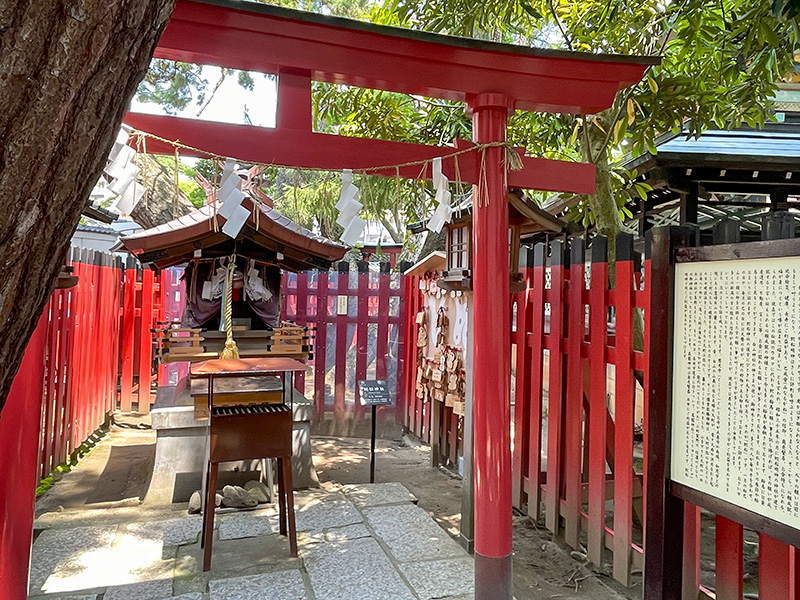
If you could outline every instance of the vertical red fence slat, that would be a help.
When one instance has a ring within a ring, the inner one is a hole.
[[[50,319],[47,328],[45,363],[45,389],[42,410],[42,430],[40,439],[39,478],[47,477],[53,466],[52,461],[52,442],[55,436],[56,417],[55,419],[56,404],[58,340],[59,313],[60,315],[59,305],[61,298],[59,292],[55,290],[43,313],[43,318]]]
[[[413,392],[413,386],[409,386],[410,367],[408,351],[409,341],[409,313],[413,299],[405,294],[410,294],[407,288],[409,277],[399,275],[399,298],[397,314],[397,322],[392,330],[397,341],[396,355],[397,359],[397,392],[395,412],[396,420],[402,427],[407,428],[410,397]]]
[[[545,245],[540,243],[534,247],[533,271],[530,283],[532,288],[530,314],[530,332],[527,337],[526,344],[530,350],[530,409],[529,414],[527,486],[528,514],[535,519],[539,517],[541,493],[540,483],[541,465],[542,433],[543,373],[545,283],[546,257],[547,249]]]
[[[683,598],[696,598],[700,588],[700,547],[701,535],[700,508],[685,501],[684,506],[683,560],[683,573],[682,577],[683,591]]]
[[[66,448],[68,437],[68,428],[67,417],[68,411],[69,371],[67,367],[71,340],[70,330],[69,309],[71,294],[70,288],[58,292],[60,296],[59,319],[59,340],[57,362],[58,383],[56,392],[57,400],[55,415],[56,423],[52,446],[53,461],[55,465],[61,464],[66,459]]]
[[[717,600],[741,600],[743,592],[743,526],[722,516],[716,516],[715,558],[715,588]]]
[[[382,268],[377,276],[378,290],[376,318],[377,322],[376,331],[375,380],[387,380],[388,369],[389,317],[390,309],[389,305],[391,278],[389,271]],[[398,359],[396,375],[397,394],[395,400],[395,414],[399,417],[401,409],[397,405],[402,397],[402,375],[399,369],[401,365]],[[382,419],[386,409],[379,407],[378,412]],[[385,264],[389,263],[381,263],[381,268]]]
[[[759,534],[759,554],[758,597],[771,600],[796,600],[795,577],[795,550],[789,545],[763,534]]]
[[[527,430],[530,419],[531,388],[529,384],[531,352],[527,342],[527,334],[531,317],[531,309],[529,297],[531,291],[532,263],[533,251],[523,247],[520,251],[520,259],[519,264],[526,289],[515,294],[516,302],[516,327],[513,333],[513,342],[516,348],[514,418],[514,430],[512,462],[512,505],[518,509],[522,508],[524,500],[524,480],[528,471],[527,466],[529,450],[529,437]]]
[[[608,298],[608,279],[607,242],[604,237],[598,236],[592,241],[591,254],[590,309],[590,342],[589,355],[590,387],[590,404],[588,428],[591,432],[589,450],[589,472],[588,481],[589,491],[588,514],[588,557],[591,562],[600,567],[603,563],[603,553],[605,549],[606,454],[607,394],[607,373],[605,357],[607,340]]]
[[[86,394],[86,380],[83,366],[85,361],[87,340],[85,322],[87,289],[86,288],[86,278],[85,252],[79,252],[76,270],[79,278],[79,282],[75,289],[76,295],[74,332],[73,341],[75,348],[73,368],[75,372],[73,377],[72,394],[72,413],[71,418],[72,426],[70,450],[73,451],[85,437],[83,429],[86,403],[81,400]]]
[[[547,429],[547,470],[545,504],[546,508],[546,525],[549,530],[558,533],[560,520],[560,507],[562,476],[561,462],[562,458],[562,407],[564,391],[564,357],[562,343],[564,324],[565,264],[565,253],[562,241],[558,240],[551,244],[551,286],[548,297],[550,305],[550,326],[548,338],[549,358],[548,410]]]
[[[152,352],[152,334],[153,296],[155,280],[153,271],[149,269],[142,269],[141,304],[140,336],[139,355],[139,377],[138,400],[138,412],[143,414],[149,413],[151,400],[150,390],[151,386]]]
[[[633,240],[631,234],[620,234],[616,241],[616,282],[614,294],[616,313],[615,344],[614,464],[614,563],[613,568],[614,578],[626,585],[630,585],[630,549],[633,536],[632,526],[633,494],[633,439],[635,383],[632,366],[633,352]]]
[[[172,292],[172,273],[170,269],[164,269],[159,272],[158,278],[159,280],[160,312],[158,320],[163,323],[169,320],[168,315],[170,296]],[[157,370],[158,386],[163,386],[168,385],[171,366],[169,364],[159,363]],[[163,327],[158,325],[157,328]]]
[[[125,271],[123,289],[123,302],[121,320],[121,352],[122,356],[121,367],[120,409],[123,413],[132,411],[133,393],[134,351],[134,336],[136,301],[136,269],[129,263]]]
[[[582,367],[581,350],[584,336],[585,256],[584,242],[582,238],[574,238],[570,244],[569,306],[568,311],[566,348],[567,358],[566,362],[567,380],[566,386],[564,446],[564,475],[566,512],[564,538],[567,544],[576,549],[580,546],[580,530],[582,486],[582,474],[581,470],[582,454],[583,405],[582,390]]]
[[[334,408],[334,420],[340,422],[344,420],[345,416],[346,359],[347,353],[347,336],[348,332],[347,319],[338,314],[339,302],[345,302],[349,314],[349,263],[340,263],[337,282],[337,306],[335,367]],[[343,296],[347,300],[340,300]]]
[[[329,276],[327,271],[319,271],[317,279],[317,293],[316,334],[314,352],[314,416],[316,420],[320,420],[324,417],[326,400],[325,385],[327,354],[327,325],[329,320],[328,309],[328,282]]]
[[[303,327],[308,325],[307,305],[308,291],[308,274],[304,272],[297,273],[296,302],[296,313],[295,322]],[[297,372],[294,379],[295,388],[303,394],[305,391],[305,372]]]
[[[355,381],[354,410],[355,420],[361,420],[364,410],[359,400],[360,396],[357,381],[366,379],[368,343],[368,298],[370,283],[370,276],[367,263],[362,262],[358,264],[357,287],[357,311],[356,334],[356,360]]]
[[[385,380],[387,376],[387,367],[389,332],[389,301],[390,295],[391,277],[388,272],[382,270],[378,278],[377,327],[376,354],[376,379],[381,380]],[[402,380],[398,373],[398,383]]]

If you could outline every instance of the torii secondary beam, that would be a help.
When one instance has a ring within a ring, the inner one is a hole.
[[[363,170],[381,166],[426,161],[474,146],[472,142],[457,139],[455,148],[441,147],[341,136],[279,128],[275,129],[128,112],[125,123],[139,130],[222,156],[234,157],[240,160],[302,168],[339,171],[343,169]],[[525,149],[517,147],[516,151],[522,158],[523,170],[508,172],[508,186],[514,188],[587,194],[593,193],[595,188],[595,170],[594,165],[522,156]],[[456,181],[456,159],[461,180],[465,183],[478,185],[482,152],[474,151],[443,159],[443,171],[452,181]],[[399,175],[411,179],[430,179],[432,168],[417,164],[399,168]],[[146,145],[148,153],[174,154],[174,146],[149,138]],[[369,171],[370,175],[398,176],[398,169],[391,168],[381,171]],[[180,150],[182,155],[204,157],[203,153]]]

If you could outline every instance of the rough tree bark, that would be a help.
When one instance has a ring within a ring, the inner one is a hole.
[[[610,165],[608,159],[607,134],[594,124],[589,122],[588,128],[581,140],[583,160],[595,163],[596,169],[596,193],[588,197],[589,208],[594,216],[597,232],[608,238],[608,272],[610,287],[616,287],[616,274],[615,270],[616,254],[616,235],[627,230],[620,217],[614,192]],[[644,323],[641,309],[635,309],[633,326],[634,332],[634,349],[642,351],[644,344]],[[612,109],[596,115],[597,120],[607,132],[615,123],[616,112]]]
[[[140,169],[138,181],[144,185],[146,189],[144,197],[134,209],[130,216],[132,220],[145,229],[152,228],[189,213],[195,208],[191,201],[180,191],[177,202],[175,202],[175,192],[174,175],[170,174],[156,159],[153,155],[145,154],[138,154],[135,159],[135,163]]]
[[[0,409],[4,403],[28,340],[53,289],[73,233],[114,140],[129,101],[144,74],[176,0],[13,0],[0,5],[0,213]]]

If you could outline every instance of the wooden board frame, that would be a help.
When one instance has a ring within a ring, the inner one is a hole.
[[[693,227],[658,227],[649,231],[646,245],[651,272],[651,329],[649,339],[650,377],[647,401],[649,414],[646,433],[648,441],[646,461],[647,473],[644,600],[682,600],[684,503],[689,502],[791,545],[800,546],[800,531],[779,522],[710,495],[671,481],[669,474],[671,447],[674,291],[674,264],[680,262],[719,261],[800,256],[800,239],[790,239],[699,247],[690,247],[696,237]]]
[[[800,547],[800,528],[796,528],[725,500],[669,479],[669,493],[688,502],[740,523],[749,528],[796,547]],[[776,258],[789,258],[800,257],[800,238],[697,247],[687,247],[677,248],[675,252],[674,263],[719,262]],[[673,414],[670,405],[670,420]],[[670,299],[674,301],[674,294]]]

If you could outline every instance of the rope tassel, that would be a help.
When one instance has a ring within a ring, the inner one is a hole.
[[[220,359],[230,359],[239,360],[239,355],[238,348],[233,336],[232,313],[233,282],[235,270],[235,261],[236,257],[234,253],[229,260],[228,271],[226,279],[224,314],[224,326],[226,334],[226,339],[225,346],[220,355]]]

